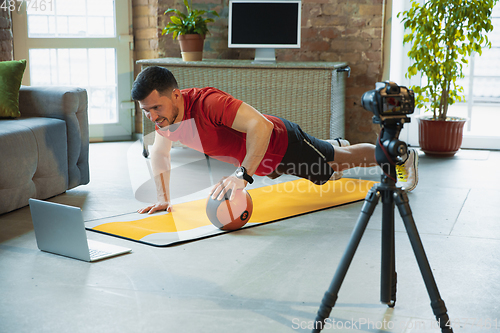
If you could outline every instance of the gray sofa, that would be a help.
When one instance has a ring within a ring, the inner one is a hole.
[[[66,87],[23,87],[19,91],[19,109],[22,117],[13,119],[0,119],[0,214],[5,213],[26,206],[29,198],[45,199],[62,193],[69,189],[89,182],[89,170],[88,155],[89,145],[87,99],[86,89]]]

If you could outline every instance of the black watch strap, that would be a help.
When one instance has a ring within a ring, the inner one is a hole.
[[[236,170],[236,177],[246,180],[248,183],[252,184],[254,180],[253,179],[247,172],[245,167],[241,166]]]

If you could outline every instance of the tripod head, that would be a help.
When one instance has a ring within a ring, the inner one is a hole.
[[[363,94],[361,103],[363,107],[374,114],[373,118],[373,122],[381,125],[381,131],[377,140],[375,156],[378,164],[382,169],[384,173],[382,180],[397,182],[396,165],[401,162],[401,157],[407,153],[407,147],[406,143],[398,139],[401,130],[404,124],[412,120],[407,116],[414,112],[414,92],[403,86],[400,86],[393,82],[387,81],[376,83],[376,88]]]
[[[401,130],[405,122],[410,122],[410,118],[407,117],[399,119],[387,119],[381,122],[381,131],[377,139],[375,154],[377,163],[384,172],[383,179],[384,181],[384,176],[395,183],[397,180],[396,165],[402,162],[401,157],[407,154],[407,144],[398,138]]]

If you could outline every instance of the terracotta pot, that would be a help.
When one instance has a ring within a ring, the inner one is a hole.
[[[456,117],[448,117],[451,119],[446,121],[434,120],[424,117],[418,118],[419,128],[419,143],[422,151],[431,156],[454,156],[461,146],[463,135],[463,128],[467,120],[467,119]]]
[[[185,35],[179,35],[178,37],[180,45],[181,50],[181,54],[184,61],[201,61],[203,57],[203,53],[204,41],[205,36],[197,34],[187,34]]]

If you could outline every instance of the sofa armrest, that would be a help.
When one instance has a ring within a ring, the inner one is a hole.
[[[49,117],[62,119],[63,115],[69,115],[81,112],[87,113],[87,94],[85,89],[73,87],[53,86],[21,86],[19,94],[19,108],[22,117]]]
[[[19,92],[19,109],[22,117],[43,117],[63,119],[66,122],[68,146],[69,184],[69,188],[88,183],[89,179],[88,153],[89,147],[88,102],[87,91],[81,88],[58,86],[22,86]]]

